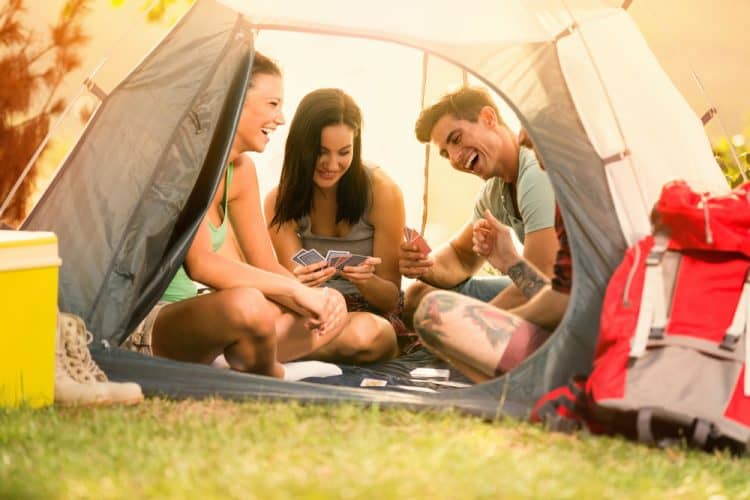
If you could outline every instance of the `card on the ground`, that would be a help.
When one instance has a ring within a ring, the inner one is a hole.
[[[360,384],[361,387],[382,387],[387,385],[387,381],[385,380],[369,378],[363,378],[363,379]]]
[[[348,266],[357,266],[363,263],[369,256],[365,256],[357,254],[351,254],[346,260],[337,265],[338,270]]]
[[[419,367],[410,371],[410,376],[413,378],[431,378],[442,379],[447,380],[450,375],[450,370],[446,369],[427,367]]]
[[[312,249],[299,256],[299,258],[303,263],[303,265],[309,265],[324,261],[325,259],[316,249]]]

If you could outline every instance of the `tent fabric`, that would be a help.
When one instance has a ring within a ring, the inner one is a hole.
[[[251,2],[199,0],[179,25],[107,99],[24,228],[56,231],[64,263],[61,269],[61,308],[83,315],[98,340],[116,342],[141,319],[173,276],[218,183],[236,121],[249,69],[250,44],[242,36],[248,28],[327,33],[384,40],[413,47],[456,64],[492,88],[514,110],[532,138],[550,176],[571,243],[575,271],[570,306],[556,332],[539,351],[507,375],[481,385],[431,395],[287,382],[136,355],[112,348],[95,352],[96,359],[113,379],[139,381],[149,393],[176,397],[218,395],[232,398],[253,397],[329,401],[356,401],[423,408],[453,406],[475,414],[524,416],[543,392],[566,383],[570,376],[590,372],[604,291],[632,236],[647,229],[648,202],[667,179],[684,176],[683,165],[693,178],[721,191],[720,174],[695,117],[659,67],[628,16],[615,1],[465,1],[461,7],[473,13],[477,24],[457,23],[452,2],[419,0],[412,2],[386,0],[352,8],[349,2],[330,0],[315,3],[280,0]],[[609,154],[630,151],[620,162],[604,163]],[[193,123],[210,123],[202,135]],[[153,109],[164,110],[155,121]],[[631,82],[644,74],[644,82]]]
[[[607,176],[623,232],[631,245],[650,233],[649,214],[660,193],[660,187],[670,180],[681,178],[703,191],[718,193],[728,192],[729,187],[715,161],[703,125],[665,75],[634,24],[626,12],[619,10],[594,21],[582,23],[576,32],[559,40],[557,45],[564,76],[584,128],[601,159],[627,151],[626,156],[619,161],[607,164]],[[617,40],[610,35],[617,32]],[[616,50],[625,46],[628,50]],[[600,77],[603,85],[597,83]]]
[[[106,339],[113,342],[123,338],[152,307],[180,264],[221,176],[248,82],[253,36],[236,13],[200,2],[147,58],[107,96],[51,184],[23,224],[24,230],[54,230],[60,243],[60,310],[80,315],[98,340]],[[212,23],[203,22],[210,14]]]

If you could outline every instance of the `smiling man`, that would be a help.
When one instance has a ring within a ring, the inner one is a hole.
[[[414,244],[402,243],[399,255],[399,269],[404,276],[417,279],[406,292],[404,313],[408,322],[422,298],[434,289],[450,289],[504,309],[510,309],[526,302],[529,297],[515,284],[524,281],[526,269],[510,267],[504,277],[473,277],[486,260],[473,251],[473,225],[489,210],[494,217],[514,231],[524,245],[523,258],[548,277],[552,275],[558,243],[554,227],[555,207],[554,195],[546,173],[541,169],[533,151],[520,145],[517,137],[502,120],[492,97],[482,88],[465,87],[442,97],[438,102],[422,111],[415,125],[416,137],[423,143],[432,142],[455,170],[478,176],[486,181],[476,200],[472,219],[449,241],[429,256],[421,254]]]

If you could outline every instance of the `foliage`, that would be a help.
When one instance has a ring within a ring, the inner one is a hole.
[[[171,24],[171,20],[167,19],[167,14],[172,6],[179,3],[190,5],[196,1],[194,0],[143,0],[142,6],[144,10],[148,10],[147,15],[148,22],[159,23],[164,23]],[[127,0],[110,0],[110,5],[116,8],[122,6]]]
[[[48,33],[37,33],[25,27],[22,19],[25,12],[24,0],[11,0],[0,9],[0,97],[0,201],[4,201],[39,145],[47,134],[52,120],[66,108],[66,100],[57,95],[65,76],[82,65],[77,53],[88,40],[80,24],[88,11],[89,0],[68,0],[60,12],[57,22],[48,28]],[[12,226],[19,224],[26,215],[28,199],[34,188],[37,175],[37,165],[33,166],[2,217],[2,221]]]
[[[736,162],[730,148],[730,138],[723,137],[713,145],[714,154],[725,176],[732,187],[735,187],[744,182],[743,178]],[[735,135],[732,139],[741,167],[744,171],[746,176],[750,177],[750,159],[748,155],[750,151],[750,129],[746,129],[744,134]]]

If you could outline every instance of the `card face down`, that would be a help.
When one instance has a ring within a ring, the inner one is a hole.
[[[419,232],[411,228],[405,227],[404,230],[404,236],[408,244],[409,243],[413,243],[417,248],[420,252],[426,255],[430,253],[432,249],[430,247]]]
[[[325,259],[317,250],[313,249],[304,252],[298,255],[296,253],[297,259],[294,260],[302,265],[309,265],[324,261]]]
[[[309,250],[302,248],[294,254],[291,258],[291,260],[301,265],[305,265],[301,259],[300,260],[300,256],[304,254]]]
[[[430,247],[421,235],[417,234],[413,241],[413,242],[417,247],[420,252],[426,255],[430,253],[432,249]]]
[[[357,266],[363,263],[369,256],[365,256],[356,254],[351,254],[345,261],[336,266],[340,269],[349,266]]]
[[[347,251],[329,250],[326,255],[325,259],[329,266],[336,267],[339,262],[342,262],[348,258],[351,254]]]

